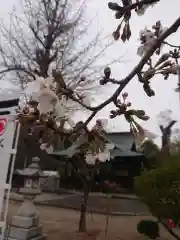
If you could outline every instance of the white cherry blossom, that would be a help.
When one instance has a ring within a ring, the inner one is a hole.
[[[168,28],[167,27],[163,27],[160,21],[159,21],[154,25],[152,26],[152,30],[147,29],[147,27],[143,30],[141,30],[139,34],[139,38],[141,42],[141,44],[138,48],[137,51],[137,55],[141,56],[142,57],[148,51],[152,48],[156,41],[156,39],[166,32]],[[137,10],[137,12],[139,11],[140,14],[144,12],[148,5],[143,5],[143,7],[141,9]],[[164,45],[162,42],[158,50],[161,50]]]
[[[113,150],[115,147],[116,146],[112,143],[108,143],[107,142],[106,147],[108,150]]]
[[[56,88],[56,83],[53,82],[53,78],[51,77],[44,78],[42,77],[35,77],[37,78],[33,81],[28,83],[26,88],[25,93],[30,99],[38,102],[38,108],[41,114],[42,113],[46,113],[54,109],[57,119],[71,115],[78,110],[82,110],[82,106],[78,103],[69,99],[68,100],[65,96],[61,97],[58,101],[58,97],[57,97],[55,92]],[[89,97],[85,95],[82,100],[84,104],[89,105],[90,105]],[[69,88],[73,89],[70,84]],[[76,87],[75,85],[74,88]]]
[[[88,152],[85,157],[85,160],[88,165],[95,165],[97,159],[96,155],[94,155]]]
[[[100,162],[105,162],[110,160],[111,156],[110,150],[113,150],[115,146],[113,146],[115,145],[111,143],[107,143],[105,146],[105,147],[104,151],[99,151],[99,153],[94,153],[88,152],[85,157],[85,160],[87,164],[91,164],[92,165],[96,163],[96,160]]]
[[[62,100],[58,100],[54,108],[55,112],[55,115],[57,119],[60,118],[65,117],[68,113],[66,109],[66,101],[65,103],[64,99],[60,99]]]
[[[143,30],[141,30],[139,36],[140,34],[140,40],[142,43],[139,48],[138,47],[137,54],[140,56],[142,56],[152,47],[156,40],[155,34],[151,31],[146,28]]]
[[[41,89],[43,84],[43,80],[40,78],[38,79],[37,79],[33,81],[28,83],[25,90],[25,94],[29,97],[33,99],[32,100],[38,101],[38,94],[40,90]]]
[[[50,77],[49,77],[45,79],[42,77],[35,77],[37,78],[33,81],[28,83],[26,88],[25,90],[25,94],[32,100],[39,102],[38,108],[40,111],[40,113],[46,113],[52,109],[57,101],[57,97],[54,91],[52,91],[53,87],[53,79]]]
[[[54,147],[51,145],[46,148],[46,152],[49,154],[52,154],[54,151]]]
[[[38,108],[41,114],[42,113],[47,113],[52,110],[55,106],[58,100],[58,99],[55,93],[49,89],[47,88],[45,88],[39,92],[38,100],[39,104],[38,103]]]
[[[74,113],[79,110],[82,110],[82,105],[71,99],[71,98],[60,94],[56,95],[56,85],[51,77],[45,78],[40,77],[36,77],[34,81],[27,84],[26,93],[30,99],[37,102],[37,107],[40,113],[40,116],[44,116],[43,120],[48,116],[52,117],[52,119],[57,127],[61,127],[62,123],[64,129],[71,129],[76,125],[72,118]],[[95,164],[96,160],[103,162],[110,159],[110,149],[113,149],[112,144],[108,144],[104,150],[104,151],[93,153],[89,152],[86,155],[86,159],[88,164]],[[82,90],[85,86],[85,82],[81,83],[73,86],[72,84],[66,85],[67,89],[74,90],[72,96],[76,98],[81,99],[84,104],[90,105],[89,98],[87,93],[88,89],[81,95]],[[69,156],[67,157],[71,157],[81,151],[80,147],[84,144],[88,145],[88,136],[81,136],[67,149],[62,153]],[[108,123],[107,119],[98,119],[95,125],[91,130],[97,132],[97,135],[103,133],[104,128]],[[54,151],[54,147],[48,143],[41,143],[40,149],[44,150],[50,154]],[[30,114],[29,105],[27,114]],[[97,144],[101,144],[101,139],[99,143],[97,140]],[[32,109],[36,110],[35,108],[32,107]]]
[[[47,144],[48,143],[42,143],[40,146],[41,151],[42,150],[46,150]]]
[[[101,162],[105,162],[110,160],[111,155],[109,150],[107,149],[106,148],[103,152],[99,152],[97,155],[97,159]]]
[[[97,118],[96,123],[91,129],[89,126],[90,130],[93,129],[91,130],[95,129],[93,130],[99,129],[97,130],[104,129],[105,129],[108,123],[108,119],[104,118],[105,119],[98,119]]]
[[[54,147],[53,146],[48,144],[49,143],[42,143],[40,146],[41,151],[42,150],[45,150],[48,154],[52,154],[54,151]]]

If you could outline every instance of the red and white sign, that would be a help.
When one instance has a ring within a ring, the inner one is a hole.
[[[8,119],[4,117],[5,118],[0,118],[0,135],[1,137],[4,133],[8,122]]]

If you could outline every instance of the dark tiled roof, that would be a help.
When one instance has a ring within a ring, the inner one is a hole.
[[[128,132],[121,132],[119,133],[109,133],[105,135],[106,139],[110,142],[112,142],[115,146],[123,151],[123,152],[130,151],[132,147],[133,141],[133,137],[132,133]]]
[[[49,169],[53,170],[57,170],[62,163],[63,162],[58,160],[55,156],[56,155],[62,156],[62,160],[63,159],[64,153],[56,152],[52,155],[47,154],[45,151],[41,151],[39,146],[38,141],[39,138],[37,134],[33,134],[32,136],[28,136],[28,139],[27,136],[27,128],[23,125],[21,128],[18,147],[15,164],[15,169],[20,169],[24,168],[25,157],[26,159],[26,168],[32,161],[32,157],[38,156],[40,159],[40,165],[42,170]],[[122,132],[118,133],[114,132],[115,133],[109,133],[106,135],[108,141],[113,142],[118,150],[113,150],[116,152],[114,153],[116,156],[118,151],[119,156],[134,156],[139,155],[135,152],[131,152],[131,150],[133,142],[133,138],[131,133],[129,132]],[[26,137],[29,141],[25,144]]]
[[[112,143],[115,145],[115,149],[112,150],[111,153],[112,156],[115,157],[119,156],[124,157],[138,156],[142,156],[143,154],[135,152],[136,151],[131,151],[133,143],[133,137],[131,133],[129,132],[121,132],[119,133],[116,132],[112,133],[107,133],[105,137],[106,137],[107,141]],[[52,154],[52,155],[61,156],[66,156],[68,151],[69,150],[64,150],[60,151],[57,151]]]
[[[132,157],[135,156],[133,157],[138,156],[143,156],[143,154],[131,151],[126,151],[124,152],[120,150],[122,149],[115,149],[111,151],[111,156],[114,157],[119,157],[117,156],[122,157]]]

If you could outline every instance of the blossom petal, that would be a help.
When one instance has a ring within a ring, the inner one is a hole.
[[[67,120],[64,125],[64,128],[68,130],[72,129],[75,125],[74,121],[70,118],[67,118]]]
[[[95,165],[96,161],[96,156],[92,155],[91,153],[87,153],[85,159],[86,163],[89,165]]]
[[[47,143],[44,143],[40,145],[40,149],[43,150],[45,150],[47,146]]]
[[[28,83],[26,88],[25,91],[26,94],[31,96],[33,93],[38,93],[40,90],[40,83],[36,81],[34,81],[29,83]]]
[[[39,100],[38,101],[39,93],[40,92],[33,92],[31,95],[31,100],[38,102]]]
[[[97,119],[96,121],[96,125],[93,127],[96,128],[96,127],[104,129],[108,124],[108,119]]]
[[[35,79],[36,84],[40,87],[40,90],[45,88],[46,87],[45,80],[43,77],[36,77],[36,81]]]
[[[144,54],[144,49],[145,51],[144,46],[145,45],[140,45],[142,46],[138,47],[137,52],[137,56],[138,54],[141,58]]]
[[[73,128],[75,125],[75,123],[73,119],[69,117],[67,121],[70,127]]]
[[[47,77],[44,81],[47,87],[49,87],[52,83],[53,85],[53,78],[51,77]]]
[[[49,89],[45,89],[43,90],[39,93],[39,97],[38,98],[39,102],[38,109],[39,109],[41,113],[46,113],[50,111],[55,105],[57,101],[57,97],[55,93]]]
[[[115,147],[116,146],[112,143],[108,143],[107,142],[106,147],[108,150],[113,150]]]
[[[101,162],[105,162],[110,160],[110,152],[108,151],[103,151],[105,152],[100,152],[97,156],[98,160]]]
[[[41,113],[45,114],[52,110],[53,106],[53,104],[48,100],[50,99],[43,98],[42,97],[40,102],[39,100],[39,103],[37,107],[40,112]]]
[[[54,151],[54,147],[51,145],[46,148],[46,152],[49,154],[52,154]]]
[[[66,111],[65,106],[63,102],[62,103],[60,99],[59,102],[58,100],[55,106],[55,114],[57,118],[61,118],[65,116],[66,115]]]

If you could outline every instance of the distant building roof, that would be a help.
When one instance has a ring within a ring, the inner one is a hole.
[[[144,155],[142,153],[138,153],[134,151],[131,151],[134,140],[133,142],[133,136],[131,132],[110,132],[106,134],[105,137],[108,140],[106,141],[113,143],[115,146],[115,150],[114,148],[111,152],[112,157],[122,156],[123,157],[140,156]],[[68,156],[67,155],[68,150],[60,150],[62,151],[57,151],[52,153],[52,155],[64,156]]]
[[[132,151],[131,150],[133,142],[133,136],[131,132],[113,132],[111,133],[107,133],[105,136],[105,137],[108,141],[113,143],[116,147],[120,149],[124,152],[128,151]]]
[[[126,152],[119,150],[121,149],[113,149],[111,152],[111,156],[112,158],[120,156],[123,157],[128,157],[139,156],[143,156],[143,154],[131,151],[124,151]]]

